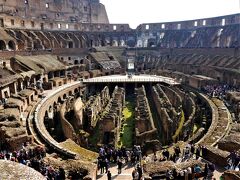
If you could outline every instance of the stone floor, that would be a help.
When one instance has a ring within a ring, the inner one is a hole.
[[[118,174],[117,166],[112,164],[109,169],[112,175],[112,180],[131,180],[132,178],[132,172],[134,169],[134,165],[126,164],[128,165],[123,165],[122,172],[121,174]],[[106,174],[101,174],[99,170],[98,172],[97,179],[102,180],[107,180],[107,174],[105,173]]]
[[[118,174],[117,166],[113,164],[112,164],[109,169],[112,175],[112,180],[132,180],[132,171],[134,170],[134,166],[129,164],[123,166],[122,173],[120,174]],[[216,178],[216,180],[220,180],[220,178],[223,173],[224,169],[219,169],[221,168],[216,167],[216,170],[214,172],[214,176],[211,178]],[[107,180],[107,175],[106,173],[102,174],[98,170],[97,179],[102,180]],[[201,180],[203,180],[203,178],[198,179]]]

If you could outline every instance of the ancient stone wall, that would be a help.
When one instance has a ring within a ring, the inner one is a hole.
[[[62,127],[63,132],[66,139],[71,139],[76,142],[78,142],[78,139],[74,129],[71,123],[69,122],[68,121],[65,117],[66,113],[68,112],[73,108],[68,106],[73,106],[73,104],[70,104],[70,98],[69,100],[65,101],[62,105],[60,109],[60,119]]]
[[[102,117],[101,116],[100,125],[101,132],[104,136],[104,133],[109,133],[109,142],[106,142],[104,143],[111,143],[115,145],[115,143],[117,143],[120,131],[122,117],[122,113],[123,107],[125,103],[125,92],[124,88],[120,88],[117,86],[116,86],[113,92],[112,97],[109,102]]]
[[[135,127],[136,143],[142,146],[144,145],[146,141],[149,141],[154,140],[158,138],[157,134],[157,130],[155,127],[152,115],[146,94],[145,88],[143,85],[141,88],[137,88],[135,89],[136,97],[135,119]]]
[[[92,2],[88,0],[51,0],[47,2],[42,1],[38,0],[31,0],[19,1],[15,0],[9,1],[1,0],[0,3],[1,7],[1,12],[8,15],[22,17],[26,17],[34,19],[39,19],[45,21],[49,20],[56,21],[81,22],[104,23],[108,23],[108,19],[106,11],[104,6],[98,2]]]
[[[84,108],[85,108],[81,98],[77,98],[74,103],[73,107],[75,119],[76,119],[75,123],[75,127],[79,128],[82,127],[83,123],[83,114]]]
[[[88,117],[87,118],[87,121],[89,125],[89,127],[95,127],[98,121],[101,117],[100,116],[101,114],[104,110],[108,103],[110,98],[109,91],[108,87],[106,86],[101,92],[101,93],[94,96],[91,96],[87,102],[85,106],[86,107],[84,111],[84,116]]]

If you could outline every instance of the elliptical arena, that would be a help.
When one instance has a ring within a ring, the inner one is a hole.
[[[97,0],[50,0],[46,1],[32,0],[0,0],[0,108],[0,171],[0,179],[106,179],[109,171],[113,179],[135,179],[134,172],[138,172],[136,179],[164,179],[223,178],[229,180],[240,179],[239,167],[240,155],[240,123],[239,119],[240,105],[240,14],[227,15],[218,17],[177,22],[172,22],[141,24],[135,29],[131,29],[128,24],[110,24],[104,5]],[[117,171],[120,160],[122,164],[121,172]],[[105,162],[103,174],[99,169]]]

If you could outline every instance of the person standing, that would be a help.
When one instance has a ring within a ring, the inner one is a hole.
[[[118,167],[118,174],[121,174],[122,164],[122,162],[120,158],[117,163]]]
[[[108,180],[111,180],[112,176],[110,171],[108,169],[107,176]]]
[[[142,174],[142,169],[140,165],[138,165],[137,168],[138,176],[138,180],[141,180],[142,176],[143,172]]]

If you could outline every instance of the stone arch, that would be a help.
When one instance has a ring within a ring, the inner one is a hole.
[[[16,45],[14,41],[10,40],[8,43],[8,48],[11,50],[16,50]]]
[[[117,40],[113,39],[112,44],[112,46],[116,46],[115,47],[119,46],[119,44]]]
[[[125,41],[126,40],[122,39],[121,38],[119,46],[120,45],[121,46],[125,46]]]
[[[68,48],[74,48],[74,43],[71,41],[69,41],[68,44]]]
[[[45,112],[44,119],[48,119],[49,118],[47,109]]]
[[[72,96],[72,91],[69,91],[68,95],[69,93],[69,96]]]
[[[78,88],[75,88],[74,91],[75,94],[79,92]]]
[[[34,42],[33,40],[33,49],[37,50],[42,49],[43,49],[43,48],[39,40],[35,40]]]
[[[148,45],[146,46],[151,47],[152,47],[156,46],[155,39],[151,38],[149,39],[148,40]]]
[[[63,99],[66,99],[67,97],[67,95],[65,93],[63,96]]]
[[[74,60],[74,62],[75,66],[77,64],[79,64],[79,60]]]
[[[110,45],[111,43],[111,38],[110,37],[106,37],[105,39],[105,43],[106,45]]]
[[[143,47],[143,42],[140,38],[137,42],[137,47]]]
[[[5,41],[1,40],[0,41],[0,50],[6,50],[6,45]]]
[[[57,102],[60,103],[62,102],[61,96],[60,98],[59,96]]]
[[[57,103],[58,102],[54,101],[53,106],[54,109],[58,108],[57,107]]]
[[[51,112],[53,109],[54,108],[50,105],[48,109],[48,112]]]
[[[130,47],[135,47],[135,41],[134,37],[129,37],[127,41],[127,45]]]

